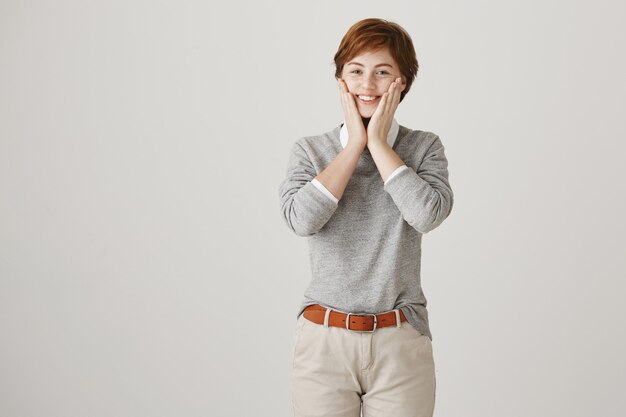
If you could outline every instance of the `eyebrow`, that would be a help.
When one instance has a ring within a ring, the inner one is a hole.
[[[360,63],[352,61],[353,62],[349,62],[345,65],[356,65],[365,67],[364,66],[364,65]],[[375,68],[384,66],[388,66],[392,68],[393,68],[393,66],[389,64],[385,63],[382,63],[375,66]]]

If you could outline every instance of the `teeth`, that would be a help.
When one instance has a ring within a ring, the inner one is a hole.
[[[371,101],[375,99],[377,97],[373,96],[367,96],[359,95],[361,96],[357,96],[361,99],[367,101]]]

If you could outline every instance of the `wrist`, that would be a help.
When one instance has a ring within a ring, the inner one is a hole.
[[[388,143],[384,140],[383,140],[376,136],[372,136],[368,138],[368,140],[367,144],[368,148],[377,147],[388,145]]]
[[[361,142],[351,141],[349,140],[344,150],[346,152],[350,154],[359,155],[362,153],[366,146],[366,142]]]

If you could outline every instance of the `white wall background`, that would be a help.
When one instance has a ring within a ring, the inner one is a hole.
[[[625,192],[626,6],[620,1],[451,1],[385,2],[353,1],[212,3],[205,1],[0,1],[0,415],[10,417],[291,416],[291,347],[297,309],[310,279],[306,239],[292,235],[280,218],[277,187],[284,174],[290,145],[297,137],[326,132],[343,119],[331,60],[346,29],[362,17],[381,17],[398,22],[412,34],[421,72],[395,116],[402,125],[439,134],[446,148],[456,205],[440,228],[424,236],[422,282],[428,301],[437,373],[436,416],[578,417],[623,416],[626,337]]]

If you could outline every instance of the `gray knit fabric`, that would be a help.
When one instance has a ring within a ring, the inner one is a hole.
[[[319,304],[344,312],[380,313],[401,307],[409,322],[419,331],[432,339],[428,318],[427,301],[422,289],[420,276],[422,235],[439,226],[451,211],[453,204],[453,193],[448,180],[448,164],[440,138],[432,132],[412,130],[401,125],[393,149],[410,169],[404,170],[384,184],[370,152],[366,147],[338,205],[311,183],[312,179],[327,167],[343,149],[339,136],[341,125],[326,133],[297,139],[291,149],[285,178],[279,186],[281,214],[287,226],[298,236],[307,236],[312,276],[297,316],[310,304]]]

